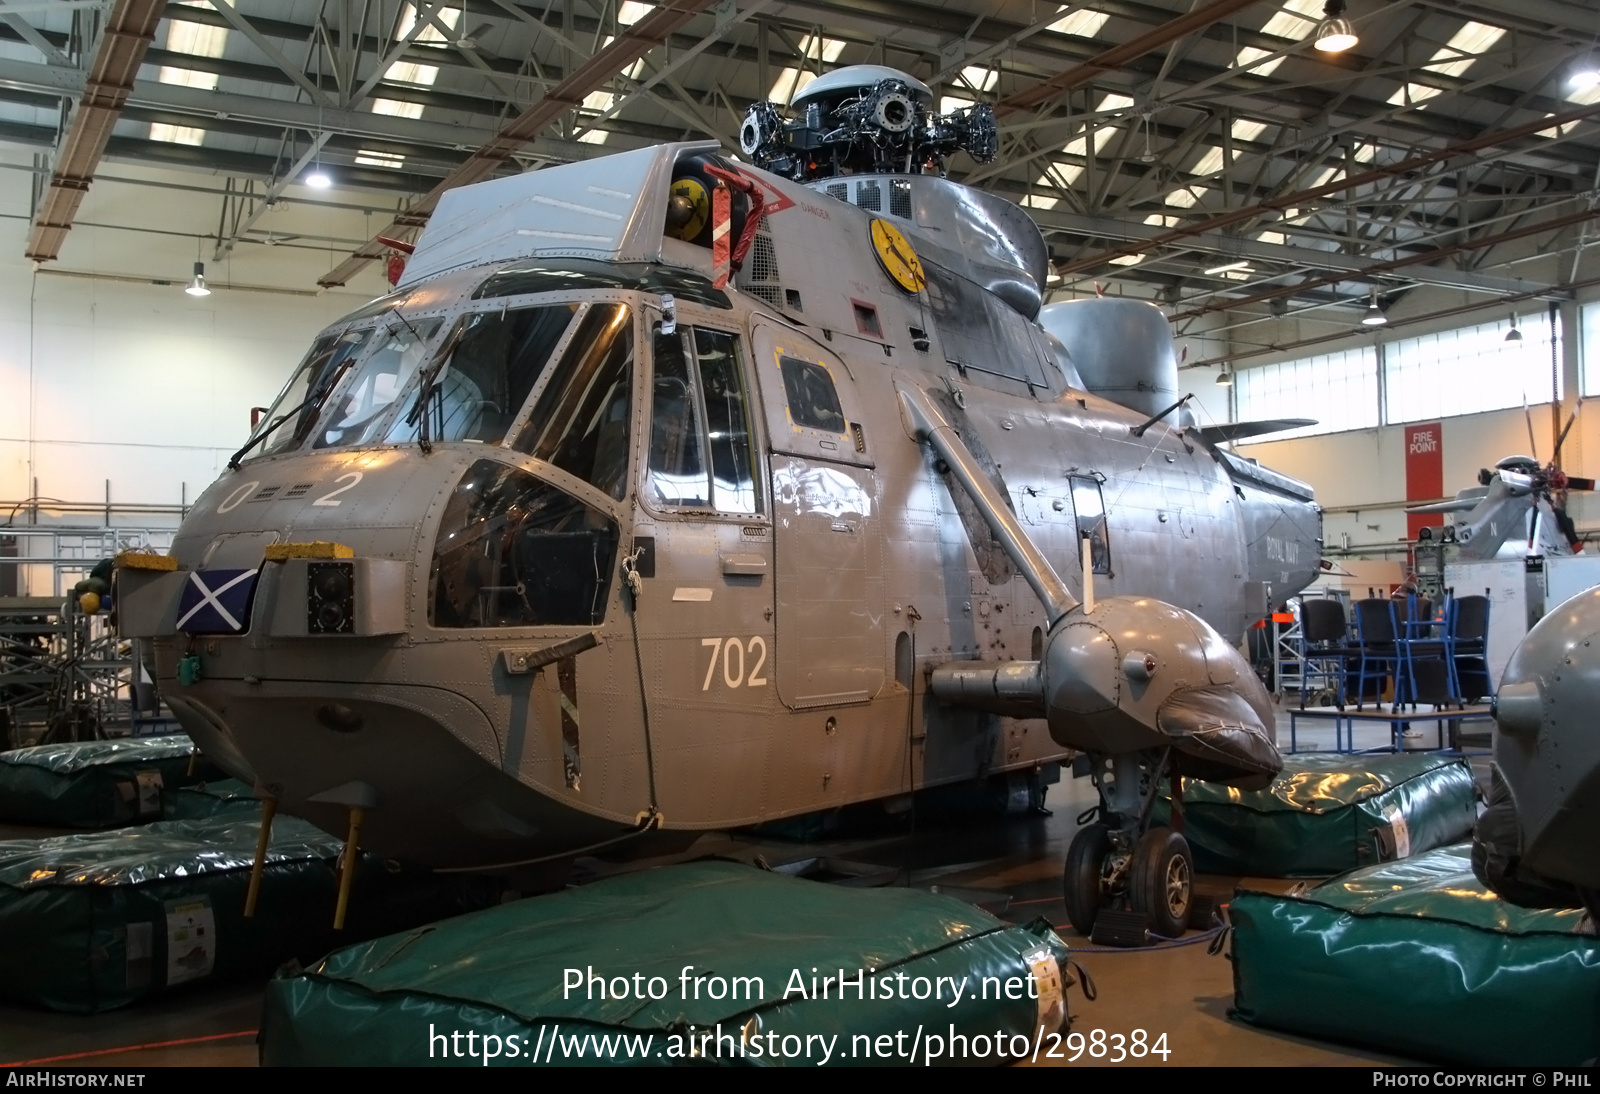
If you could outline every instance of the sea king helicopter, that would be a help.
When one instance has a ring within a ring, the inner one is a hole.
[[[1039,229],[1018,206],[944,178],[947,156],[993,157],[997,131],[987,106],[938,115],[930,89],[903,71],[860,65],[817,78],[790,108],[757,103],[741,128],[742,162],[707,141],[663,145],[458,188],[443,196],[393,292],[326,328],[226,472],[198,498],[165,559],[128,557],[118,569],[121,632],[148,637],[163,697],[199,746],[281,808],[383,853],[449,869],[498,869],[742,826],[984,778],[1035,788],[1077,756],[1102,793],[1100,821],[1081,830],[1065,870],[1072,920],[1086,931],[1104,901],[1150,913],[1158,933],[1179,933],[1190,901],[1191,858],[1182,836],[1147,822],[1160,780],[1193,776],[1259,786],[1279,769],[1268,694],[1234,646],[1248,621],[1310,582],[1320,562],[1320,513],[1307,486],[1219,448],[1178,397],[1173,339],[1157,307],[1119,298],[1041,305],[1049,255]]]

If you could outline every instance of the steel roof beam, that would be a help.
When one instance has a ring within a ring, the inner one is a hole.
[[[1288,193],[1187,226],[1165,232],[1150,242],[1153,247],[1175,242],[1207,232],[1213,232],[1253,218],[1269,211],[1301,206],[1330,195],[1353,190],[1364,185],[1446,162],[1552,128],[1600,114],[1600,104],[1592,104],[1489,134],[1319,186]],[[1064,275],[1085,271],[1122,255],[1142,252],[1146,248],[1124,245],[1075,260],[1059,270]]]
[[[50,181],[38,203],[24,255],[38,262],[55,260],[90,184],[118,117],[133,87],[134,79],[165,7],[165,0],[115,0],[91,59],[81,95],[54,156]]]
[[[1336,271],[1347,276],[1338,280],[1365,280],[1373,265],[1368,260],[1339,252],[1276,244],[1209,233],[1185,240],[1185,248],[1203,253],[1317,270]],[[1431,286],[1500,295],[1532,289],[1547,298],[1566,298],[1562,291],[1550,285],[1532,285],[1525,279],[1502,278],[1471,271],[1423,265],[1406,269],[1407,279]],[[1095,216],[1034,210],[1031,214],[1048,236],[1056,233],[1147,242],[1164,233],[1159,226],[1111,221]]]
[[[378,238],[419,230],[426,222],[441,195],[448,190],[492,176],[518,150],[569,111],[581,106],[585,97],[663,41],[700,12],[711,6],[714,0],[668,0],[631,27],[618,28],[618,35],[488,141],[423,197],[399,215],[374,238],[318,281],[326,288],[345,284],[350,277],[384,254],[388,248]]]

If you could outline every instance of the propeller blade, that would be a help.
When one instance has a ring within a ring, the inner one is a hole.
[[[1459,498],[1442,502],[1406,507],[1405,512],[1409,514],[1436,514],[1468,511],[1474,508],[1483,500],[1480,496],[1473,498]]]
[[[1259,436],[1290,429],[1318,424],[1315,419],[1291,418],[1232,423],[1201,427],[1200,432],[1204,440],[1212,444]]]
[[[1586,491],[1594,491],[1596,488],[1596,480],[1589,478],[1568,477],[1567,482],[1567,489],[1571,490]]]
[[[1563,443],[1575,422],[1583,406],[1581,396],[1577,401],[1566,425],[1562,430],[1556,442],[1552,461],[1556,468],[1561,468],[1560,456]]]
[[[1526,391],[1524,391],[1522,402],[1530,443],[1530,447],[1534,461],[1538,463],[1537,444],[1535,437],[1531,411],[1527,401]]]

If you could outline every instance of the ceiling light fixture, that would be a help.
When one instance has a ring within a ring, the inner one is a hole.
[[[1369,304],[1361,320],[1362,325],[1370,327],[1385,325],[1387,321],[1386,316],[1379,306],[1377,298],[1377,291],[1375,287],[1371,292]]]
[[[1221,371],[1215,381],[1216,385],[1221,386],[1231,386],[1233,379],[1232,374],[1228,366],[1224,364]]]
[[[1568,76],[1568,85],[1574,90],[1584,90],[1600,85],[1600,59],[1592,55],[1578,62]]]
[[[204,274],[204,263],[197,260],[194,264],[193,277],[184,290],[187,294],[196,297],[204,297],[211,294],[211,290],[207,287]]]
[[[317,189],[325,189],[331,186],[332,180],[319,166],[314,167],[312,172],[305,177],[304,182],[309,187]]]
[[[1522,342],[1523,336],[1517,326],[1517,316],[1514,310],[1510,318],[1510,328],[1504,339],[1505,342]]]
[[[1234,270],[1247,269],[1250,264],[1249,260],[1239,260],[1206,269],[1204,272],[1207,275],[1215,275]]]
[[[1323,9],[1325,17],[1318,25],[1313,35],[1313,43],[1316,49],[1325,52],[1342,52],[1355,46],[1359,40],[1350,21],[1343,17],[1346,9],[1345,0],[1328,0]]]

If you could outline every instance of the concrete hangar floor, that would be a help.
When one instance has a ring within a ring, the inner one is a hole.
[[[1043,915],[1054,925],[1098,990],[1092,1002],[1075,985],[1068,993],[1073,1031],[1167,1034],[1168,1059],[1146,1057],[1142,1066],[1366,1066],[1420,1062],[1246,1026],[1227,1017],[1233,1000],[1232,966],[1224,956],[1208,954],[1205,944],[1149,950],[1111,950],[1096,947],[1068,925],[1061,893],[1061,866],[1080,813],[1096,801],[1089,780],[1067,778],[1049,790],[1049,817],[1026,817],[983,824],[924,822],[912,833],[891,838],[840,840],[811,844],[759,841],[768,862],[779,863],[819,856],[890,867],[909,872],[914,884],[1010,897],[1003,910],[986,898],[982,902],[1004,920],[1023,924]],[[0,1064],[28,1063],[91,1067],[255,1066],[263,992],[259,983],[236,983],[181,992],[146,1004],[92,1016],[62,1014],[0,1004]],[[1293,881],[1201,874],[1197,889],[1226,904],[1237,885],[1280,893]],[[730,838],[712,834],[677,859],[729,850]],[[1121,1066],[1083,1054],[1076,1060],[1040,1060],[1040,1066]],[[0,825],[0,839],[36,837],[53,832]],[[740,849],[748,853],[752,840],[740,839]]]

